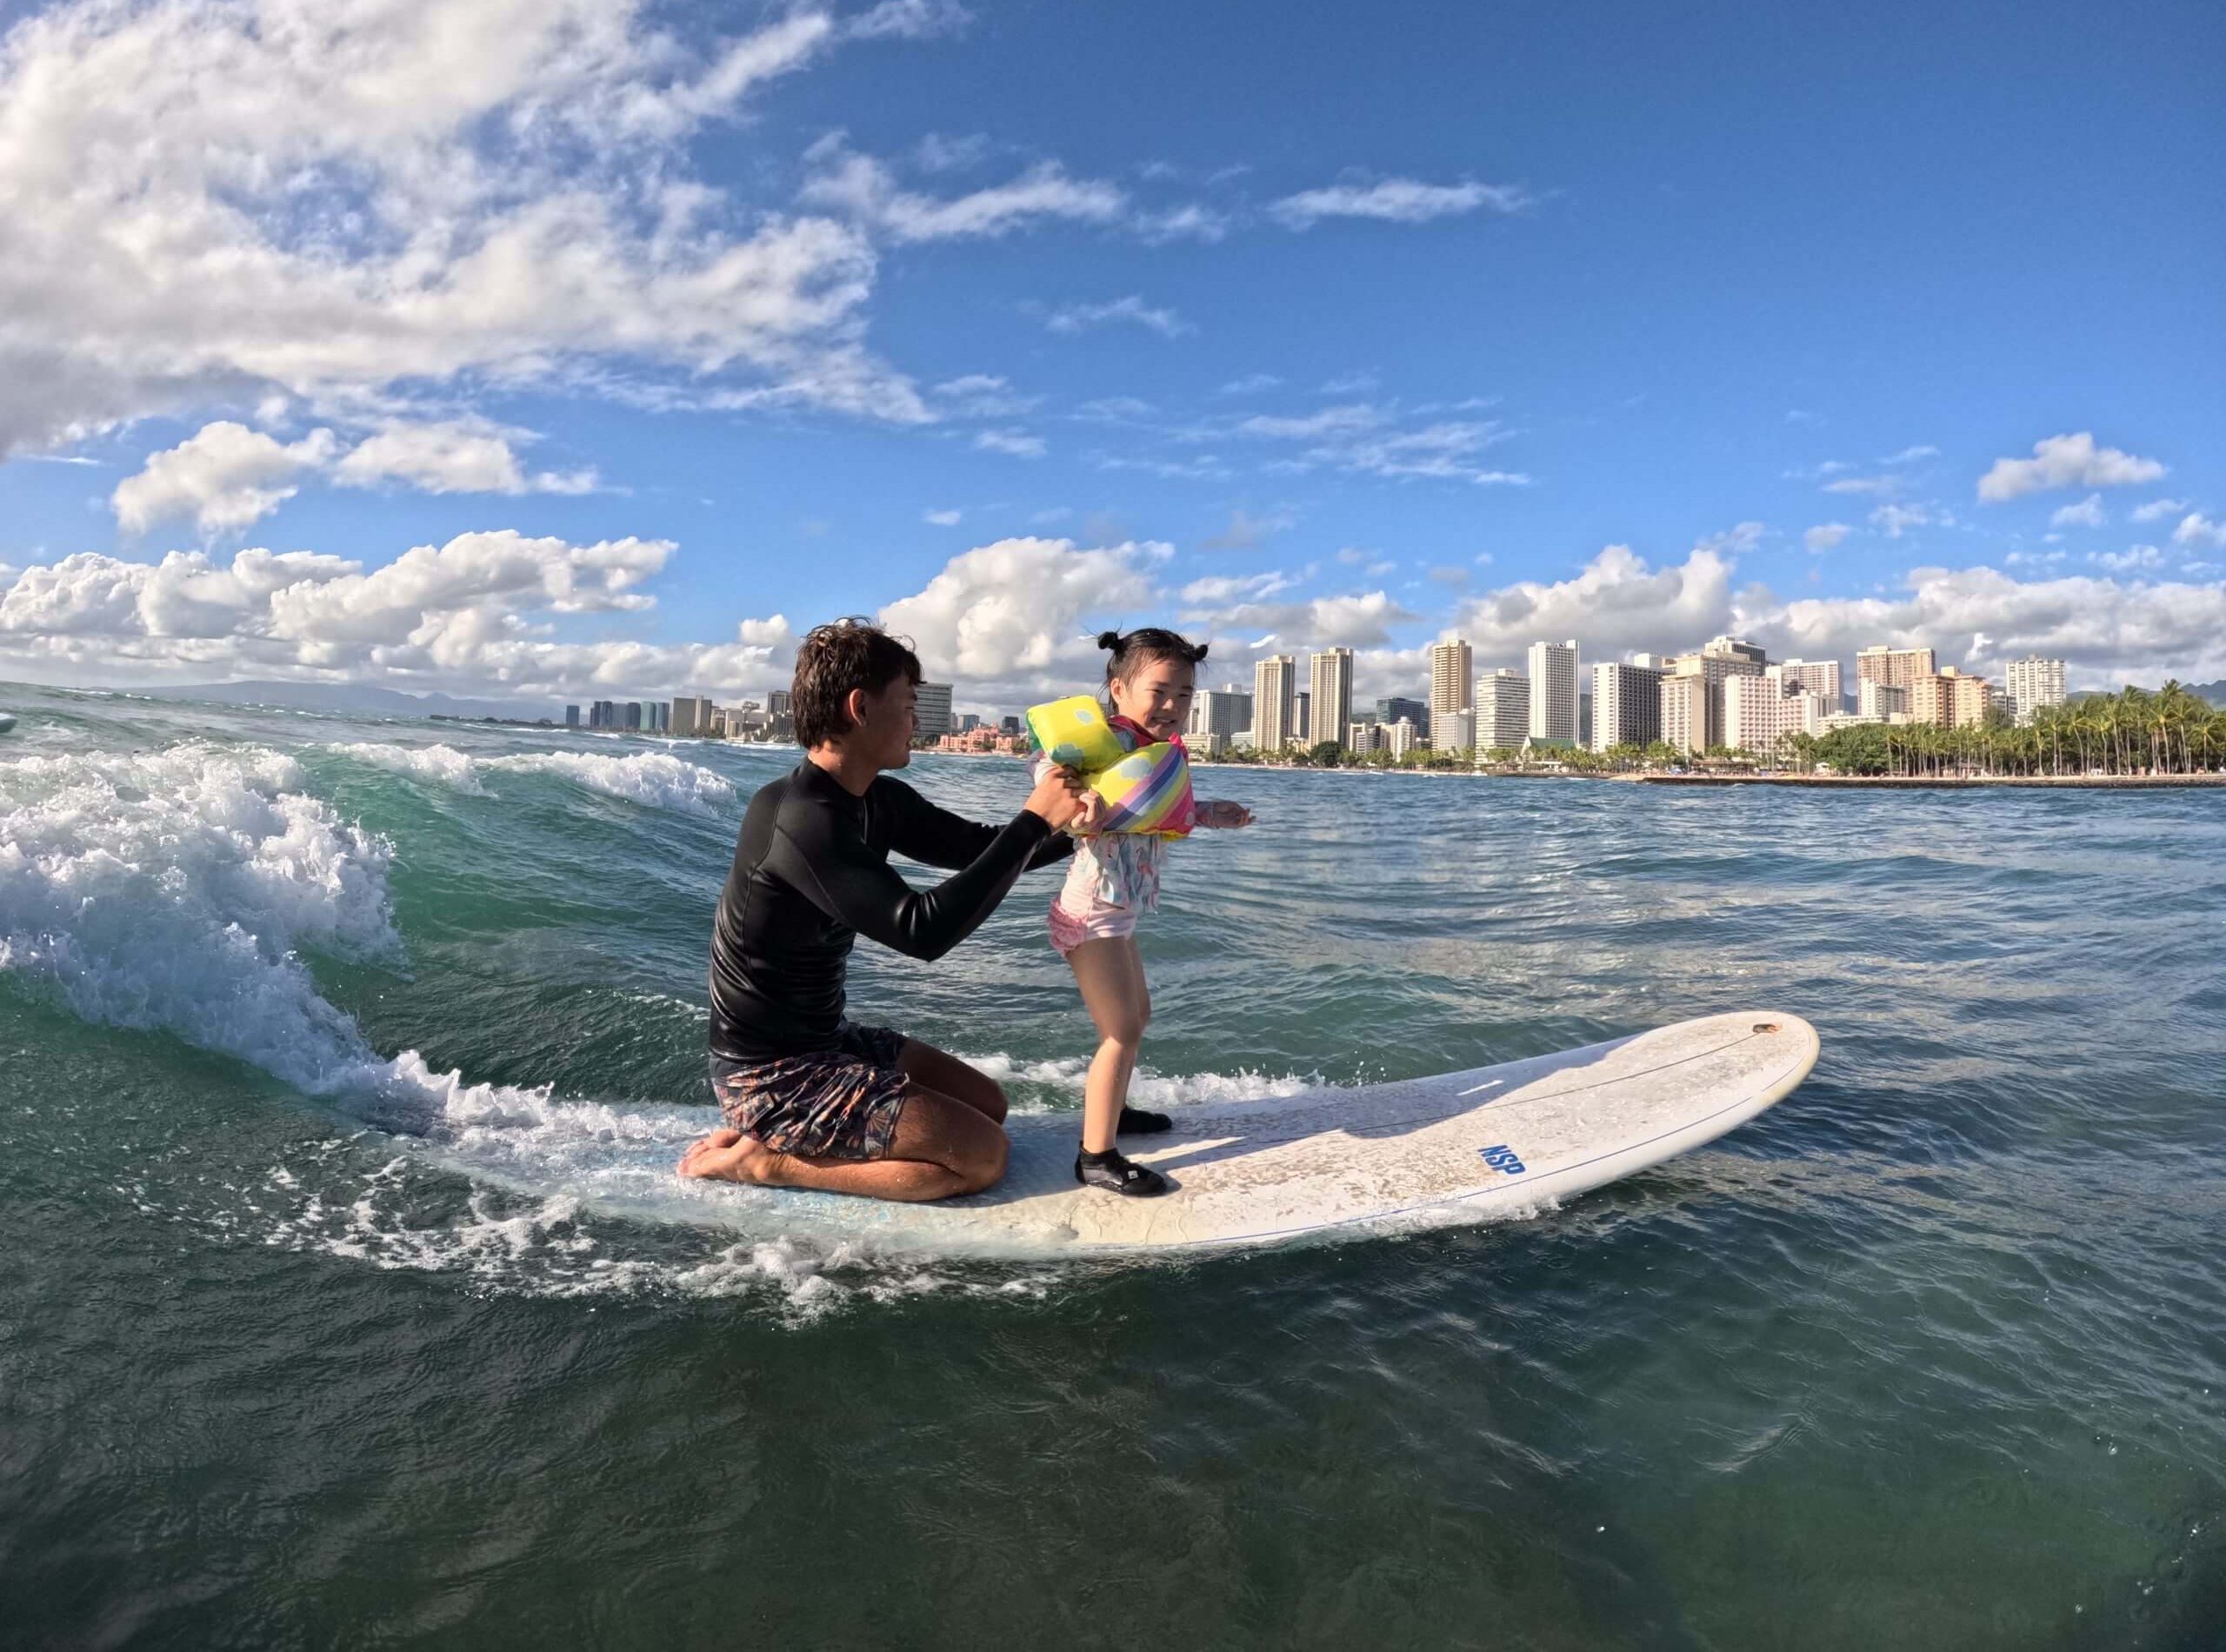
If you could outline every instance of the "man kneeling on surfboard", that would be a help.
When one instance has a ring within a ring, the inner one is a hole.
[[[860,620],[816,628],[799,646],[792,696],[796,731],[807,759],[751,797],[716,914],[710,966],[711,1082],[727,1124],[692,1145],[678,1164],[681,1175],[918,1202],[979,1191],[996,1182],[1007,1166],[1006,1099],[996,1081],[952,1056],[888,1029],[858,1026],[844,1016],[846,965],[856,934],[926,962],[947,954],[997,907],[1023,871],[1067,857],[1074,843],[1060,829],[1083,814],[1086,794],[1070,770],[1048,774],[1003,828],[973,823],[939,808],[883,772],[909,763],[921,663],[905,644]],[[930,890],[913,890],[886,863],[891,851],[956,874]]]

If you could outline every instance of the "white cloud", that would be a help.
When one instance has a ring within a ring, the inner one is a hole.
[[[883,163],[848,149],[838,137],[815,145],[808,158],[815,168],[798,197],[805,204],[841,212],[883,238],[905,243],[967,238],[996,238],[1048,219],[1105,224],[1123,219],[1129,199],[1122,188],[1106,181],[1073,178],[1056,162],[1039,162],[1012,180],[955,197],[938,198],[901,189]]]
[[[693,177],[687,146],[706,123],[733,117],[751,91],[829,50],[844,31],[824,12],[796,11],[704,51],[643,23],[632,0],[477,0],[468,7],[164,0],[131,6],[70,0],[16,23],[0,43],[0,450],[46,446],[139,416],[255,403],[275,390],[333,417],[460,381],[567,384],[672,399],[709,396],[705,376],[743,375],[786,398],[889,419],[925,417],[908,383],[863,351],[859,316],[876,274],[872,243],[856,226],[823,217],[762,216],[740,228],[726,198]],[[898,7],[875,27],[905,33],[919,8]]]
[[[1004,418],[1027,413],[1039,404],[1041,398],[1017,391],[1005,376],[976,373],[965,375],[935,384],[931,392],[939,412],[978,418]]]
[[[1296,459],[1270,467],[1301,470],[1321,465],[1396,479],[1423,477],[1462,480],[1482,485],[1529,485],[1527,474],[1484,468],[1475,461],[1484,450],[1509,438],[1512,433],[1494,421],[1446,421],[1405,431],[1386,430],[1391,410],[1366,403],[1335,404],[1299,416],[1254,416],[1236,423],[1234,433],[1245,436],[1316,443]]]
[[[2107,519],[2099,494],[2090,494],[2086,499],[2077,503],[2059,508],[2050,516],[2050,527],[2080,526],[2099,528],[2106,525]]]
[[[958,525],[962,520],[962,512],[955,509],[942,510],[931,509],[923,512],[923,521],[929,524],[943,527],[951,527]]]
[[[2173,531],[2172,541],[2175,545],[2226,550],[2226,524],[2214,520],[2198,512],[2191,512],[2183,517]]]
[[[2114,448],[2097,448],[2091,432],[2073,435],[2059,435],[2036,442],[2032,459],[1998,458],[1977,483],[1977,496],[1983,502],[2001,503],[2036,491],[2075,486],[2102,487],[2137,484],[2160,479],[2167,468],[2157,461],[2136,456]]]
[[[1829,523],[1812,526],[1804,531],[1803,540],[1806,549],[1812,552],[1821,553],[1833,550],[1842,543],[1851,531],[1849,525],[1838,523]]]
[[[1267,538],[1294,525],[1294,518],[1286,513],[1275,513],[1258,517],[1250,516],[1243,510],[1233,510],[1227,527],[1198,541],[1201,549],[1210,550],[1248,550],[1258,549]]]
[[[190,516],[202,533],[212,535],[243,530],[272,511],[295,493],[297,478],[328,463],[337,443],[330,430],[320,429],[290,446],[230,420],[211,423],[174,448],[151,454],[141,471],[118,483],[110,501],[123,531],[137,536],[163,519]]]
[[[973,693],[1074,691],[1102,674],[1102,656],[1090,638],[1100,625],[1146,610],[1155,598],[1150,571],[1166,548],[1128,543],[1106,549],[1078,549],[1069,540],[1020,536],[970,550],[951,559],[922,590],[883,607],[879,621],[894,632],[910,636],[931,676],[961,681]]]
[[[1258,602],[1290,588],[1293,582],[1287,574],[1274,571],[1247,576],[1208,576],[1191,581],[1182,588],[1178,596],[1183,603],[1196,607],[1216,608],[1236,603]]]
[[[1883,457],[1878,462],[1883,464],[1894,465],[1910,463],[1927,458],[1938,456],[1941,451],[1936,446],[1923,444],[1907,447],[1892,455]]]
[[[1696,543],[1695,549],[1713,553],[1729,561],[1752,552],[1759,546],[1765,531],[1764,525],[1759,522],[1747,520],[1723,532],[1704,536]]]
[[[214,421],[175,447],[150,455],[142,470],[117,485],[110,501],[122,529],[136,536],[163,519],[190,516],[204,536],[236,532],[251,526],[295,495],[303,478],[323,473],[340,485],[364,489],[395,480],[431,493],[464,492],[580,494],[594,490],[597,478],[592,467],[571,473],[526,472],[511,443],[537,440],[533,432],[505,429],[476,418],[420,423],[395,420],[343,455],[331,429],[321,428],[290,445],[232,421]]]
[[[1904,506],[1888,503],[1878,507],[1869,514],[1869,521],[1891,538],[1897,539],[1911,528],[1931,525],[1935,519],[1928,509],[1921,505]]]
[[[1283,381],[1277,376],[1263,372],[1256,372],[1223,383],[1216,393],[1222,396],[1246,396],[1262,393],[1280,386]]]
[[[671,544],[631,538],[582,546],[506,531],[463,535],[440,546],[420,546],[369,574],[358,563],[313,553],[243,550],[225,563],[201,551],[171,553],[152,565],[85,552],[22,571],[0,596],[0,657],[11,669],[51,680],[115,683],[248,676],[372,683],[406,689],[547,696],[593,689],[758,689],[779,678],[790,640],[784,618],[743,622],[731,644],[564,641],[553,633],[567,616],[650,607],[639,586],[665,565]]]
[[[1605,546],[1574,578],[1555,583],[1521,581],[1468,600],[1457,609],[1451,629],[1476,646],[1480,664],[1516,662],[1531,641],[1576,636],[1593,658],[1604,658],[1634,650],[1690,647],[1724,629],[1729,607],[1731,563],[1717,550],[1696,547],[1681,566],[1652,569],[1626,544]]]
[[[974,445],[977,450],[1002,453],[1012,456],[1033,459],[1043,457],[1048,449],[1043,437],[1025,433],[1008,430],[984,430],[976,435]]]
[[[1196,330],[1170,308],[1149,306],[1140,295],[1131,295],[1103,303],[1068,305],[1049,314],[1044,323],[1050,330],[1064,334],[1078,333],[1087,328],[1115,322],[1136,324],[1170,338]]]
[[[1268,210],[1290,229],[1303,230],[1328,217],[1352,217],[1410,223],[1467,213],[1485,206],[1502,213],[1516,213],[1534,203],[1534,197],[1519,186],[1485,184],[1471,181],[1452,185],[1431,184],[1408,178],[1394,177],[1370,183],[1351,182],[1296,193],[1273,203]]]
[[[527,473],[512,444],[536,439],[533,433],[496,426],[475,418],[427,423],[390,421],[382,430],[358,444],[333,467],[333,479],[343,486],[370,487],[395,480],[434,494],[459,492],[582,494],[594,490],[597,478],[592,468],[568,473]]]
[[[1842,477],[1823,483],[1823,491],[1841,495],[1870,495],[1887,496],[1898,492],[1903,484],[1899,476],[1883,476],[1869,477]]]
[[[2188,500],[2171,498],[2158,498],[2143,503],[2130,511],[2130,519],[2138,524],[2157,520],[2179,513],[2188,507]]]
[[[1390,642],[1390,626],[1413,622],[1418,617],[1380,590],[1290,603],[1243,601],[1225,606],[1210,602],[1183,609],[1181,616],[1183,624],[1250,631],[1265,627],[1278,647],[1290,649],[1345,646],[1359,649],[1380,646]]]
[[[853,37],[866,39],[889,37],[919,39],[955,32],[971,21],[971,14],[954,0],[883,0],[844,23],[843,32]]]
[[[2115,573],[2134,572],[2162,566],[2163,555],[2156,546],[2136,543],[2123,552],[2090,553],[2088,561]]]

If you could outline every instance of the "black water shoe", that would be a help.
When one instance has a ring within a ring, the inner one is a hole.
[[[1172,1129],[1172,1120],[1167,1114],[1140,1109],[1123,1104],[1116,1125],[1116,1134],[1153,1134],[1167,1132]]]
[[[1082,1184],[1129,1196],[1145,1197],[1158,1196],[1172,1190],[1174,1183],[1157,1171],[1129,1160],[1114,1149],[1102,1153],[1079,1151],[1075,1166],[1076,1180]]]

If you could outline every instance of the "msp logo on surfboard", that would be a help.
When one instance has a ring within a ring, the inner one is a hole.
[[[1505,1144],[1497,1144],[1479,1149],[1480,1156],[1490,1169],[1510,1176],[1520,1176],[1525,1172],[1525,1165],[1511,1147]]]

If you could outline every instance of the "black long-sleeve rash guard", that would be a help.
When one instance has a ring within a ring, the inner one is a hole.
[[[859,933],[912,958],[936,960],[961,942],[998,905],[1023,871],[1071,855],[1073,841],[1025,809],[1001,828],[970,822],[939,808],[899,781],[878,776],[861,798],[810,761],[756,792],[745,813],[734,859],[716,912],[710,967],[711,1052],[731,1061],[756,1061],[835,1048],[844,1009],[847,961]],[[956,874],[930,890],[915,890],[888,866],[891,850]]]

